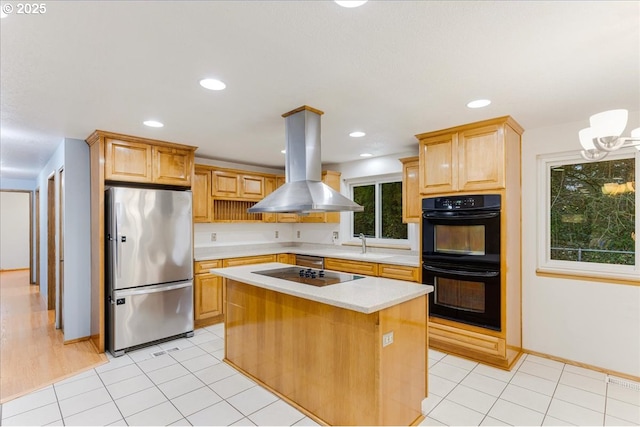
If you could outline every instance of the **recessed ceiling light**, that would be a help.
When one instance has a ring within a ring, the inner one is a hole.
[[[286,154],[286,149],[284,149],[282,150],[281,151],[282,154]]]
[[[219,80],[215,79],[207,78],[208,79],[204,79],[200,80],[200,85],[205,88],[211,90],[222,90],[226,88],[226,84]]]
[[[366,135],[366,133],[361,131],[354,131],[349,134],[349,136],[354,137],[362,137]]]
[[[160,128],[164,126],[164,124],[158,121],[152,120],[146,120],[148,121],[144,121],[143,124],[150,127]]]
[[[374,155],[370,153],[363,153],[359,155],[362,157],[371,157]]]
[[[336,1],[334,2],[343,7],[349,8],[353,8],[358,7],[363,5],[368,1],[366,0],[334,0]]]
[[[491,101],[487,99],[478,99],[480,100],[475,100],[468,103],[467,102],[467,107],[470,108],[481,108],[487,106],[491,104]]]

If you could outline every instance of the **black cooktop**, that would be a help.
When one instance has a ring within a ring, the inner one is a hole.
[[[258,271],[253,272],[253,273],[275,278],[297,282],[314,286],[321,287],[363,278],[364,276],[353,275],[351,274],[300,267],[287,267],[282,268]]]

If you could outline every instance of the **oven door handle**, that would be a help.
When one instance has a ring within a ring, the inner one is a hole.
[[[469,277],[480,277],[487,278],[496,277],[499,275],[499,271],[471,272],[473,271],[455,270],[439,268],[425,265],[423,267],[425,270],[437,273],[449,274],[462,276]]]
[[[476,220],[491,219],[499,217],[499,212],[476,213],[470,214],[462,214],[457,212],[455,213],[423,213],[423,218],[428,219],[435,219],[458,220]]]

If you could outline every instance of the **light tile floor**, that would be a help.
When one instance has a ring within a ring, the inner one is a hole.
[[[305,415],[221,361],[224,355],[223,324],[196,330],[195,337],[175,340],[110,359],[109,363],[0,405],[1,425],[318,425]],[[605,382],[605,374],[530,355],[522,358],[510,373],[436,351],[429,350],[429,397],[423,401],[423,413],[427,416],[422,425],[640,425],[640,391]],[[155,357],[151,353],[180,348]]]

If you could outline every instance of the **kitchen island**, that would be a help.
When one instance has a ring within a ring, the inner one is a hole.
[[[225,278],[225,361],[243,372],[296,406],[318,422],[333,425],[409,425],[421,417],[421,402],[427,395],[427,294],[432,291],[432,287],[409,282],[374,277],[358,276],[344,282],[318,287],[256,273],[292,267],[281,263],[268,263],[210,270],[215,274]]]

